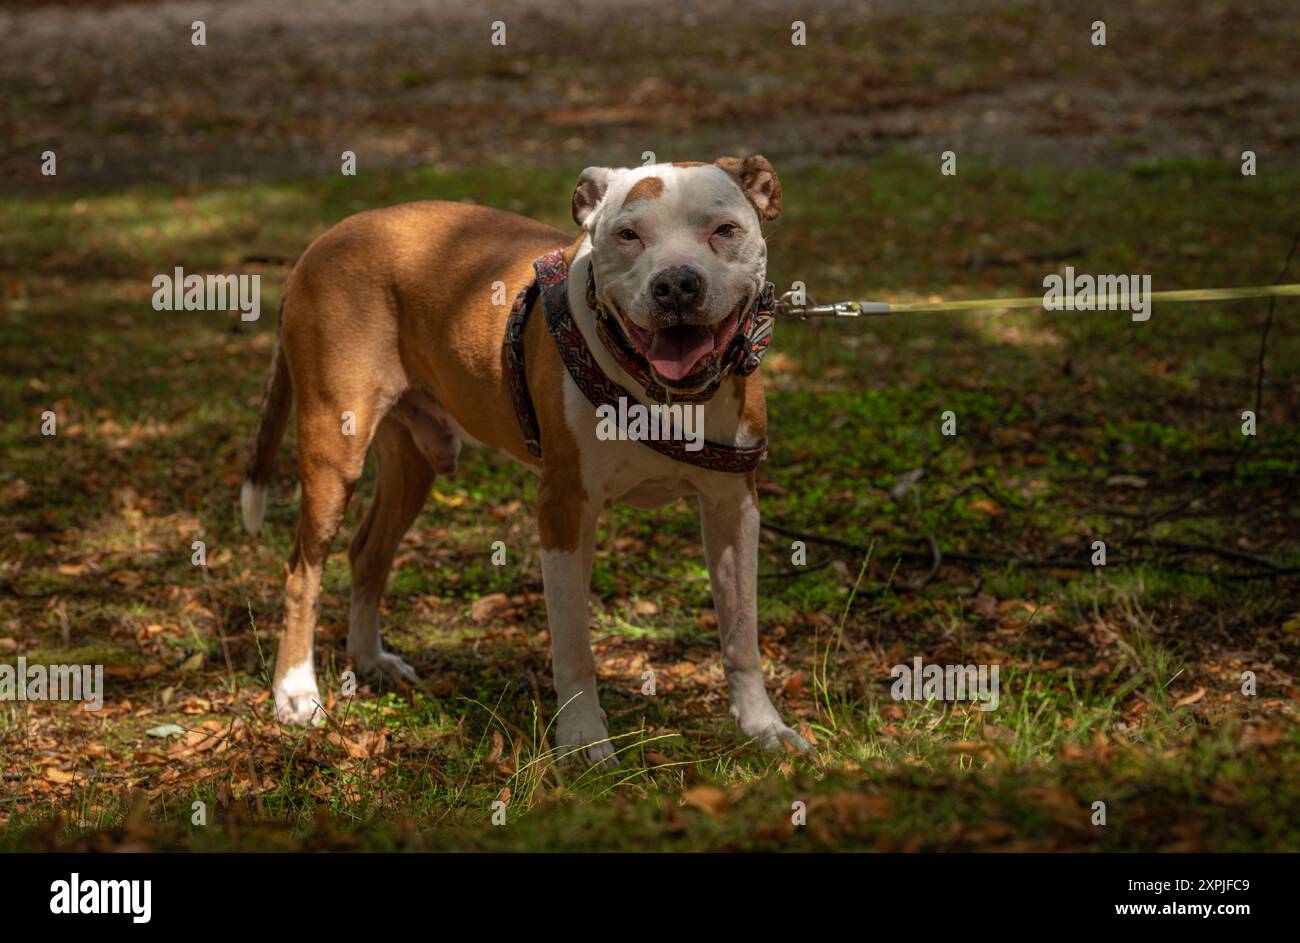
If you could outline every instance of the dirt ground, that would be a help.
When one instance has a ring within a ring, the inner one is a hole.
[[[673,159],[761,149],[780,166],[809,162],[856,163],[896,148],[1019,164],[1116,165],[1158,158],[1238,159],[1242,149],[1255,149],[1263,166],[1300,156],[1300,6],[1290,0],[1251,3],[1201,2],[1050,3],[955,3],[932,0],[823,0],[814,4],[761,0],[738,6],[637,0],[571,0],[565,3],[503,0],[486,9],[452,0],[352,0],[123,3],[8,3],[0,19],[0,189],[25,192],[40,180],[38,155],[48,147],[60,155],[59,186],[204,182],[292,176],[336,171],[342,150],[353,150],[363,168],[575,163],[639,164],[646,149]],[[207,46],[191,45],[191,22],[206,22]],[[791,45],[791,23],[807,25],[807,46]],[[1093,46],[1091,22],[1106,22],[1106,47]],[[506,24],[506,45],[490,44],[492,20]],[[1096,81],[1095,56],[1112,60],[1105,82]]]

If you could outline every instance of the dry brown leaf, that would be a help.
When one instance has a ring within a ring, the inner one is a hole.
[[[45,770],[45,778],[49,781],[58,784],[65,784],[73,782],[76,778],[76,774],[53,767],[47,767]]]
[[[972,741],[968,740],[954,742],[947,745],[948,751],[955,753],[970,755],[980,755],[993,752],[993,744],[982,741]]]
[[[477,624],[481,624],[510,608],[511,604],[508,596],[503,593],[496,593],[481,597],[472,604],[471,611],[471,619]]]
[[[888,797],[847,792],[838,792],[827,798],[838,820],[879,818],[887,816],[890,811],[890,802]]]
[[[500,731],[494,730],[491,737],[492,744],[490,752],[485,762],[490,765],[495,763],[501,758],[504,748],[504,741]]]
[[[713,816],[722,815],[730,805],[730,800],[726,792],[720,788],[710,785],[699,785],[686,790],[682,795],[683,803]]]
[[[1007,513],[1003,507],[990,499],[985,498],[981,498],[970,502],[968,506],[969,509],[983,513],[989,516],[998,517],[1003,516]]]
[[[970,606],[972,611],[978,616],[982,618],[991,618],[995,616],[997,612],[998,600],[990,594],[981,592],[970,599]]]

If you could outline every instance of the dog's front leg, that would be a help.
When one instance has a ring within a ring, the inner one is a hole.
[[[555,725],[558,757],[570,757],[579,752],[590,765],[617,766],[614,747],[608,739],[607,718],[598,700],[594,659],[590,644],[588,600],[596,528],[599,508],[571,483],[561,485],[544,477],[539,493],[539,533],[542,549],[541,558],[552,651],[553,675],[559,710]]]
[[[785,724],[770,701],[763,680],[757,634],[757,551],[759,531],[759,517],[753,475],[719,474],[700,498],[704,545],[719,628],[723,665],[730,692],[730,711],[745,735],[755,738],[764,749],[778,750],[787,742],[802,753],[812,749],[805,739]]]

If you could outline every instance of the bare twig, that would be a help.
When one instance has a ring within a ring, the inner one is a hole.
[[[1248,562],[1263,566],[1271,570],[1281,572],[1286,571],[1286,567],[1269,558],[1243,551],[1208,544],[1190,543],[1175,540],[1161,539],[1149,541],[1154,545],[1200,554],[1209,554],[1232,560]]]
[[[981,491],[993,500],[1002,505],[1017,510],[1023,510],[1025,505],[1012,500],[999,492],[985,481],[975,481],[960,488],[949,497],[942,510],[941,515],[945,516],[952,507],[960,498],[973,491]]]
[[[925,538],[929,543],[933,559],[931,568],[918,584],[918,588],[924,587],[937,575],[943,563],[943,554],[940,548],[937,538],[932,534],[926,534]]]
[[[929,551],[913,551],[897,548],[878,550],[880,556],[929,563],[932,571],[919,585],[924,586],[938,571],[937,563],[949,562],[976,565],[1015,565],[1030,569],[1088,570],[1092,568],[1090,563],[1073,557],[1033,558],[1020,556],[1002,557],[983,553],[977,554],[941,549],[932,534],[914,540],[932,542]],[[1145,566],[1166,571],[1221,580],[1266,579],[1300,572],[1300,567],[1284,567],[1274,561],[1258,558],[1250,561],[1265,564],[1266,569],[1227,574],[1185,568],[1162,560],[1137,557],[1118,557],[1111,553],[1107,565],[1113,567]],[[775,533],[851,552],[867,552],[869,546],[821,534],[794,529],[766,521],[760,526]],[[1198,552],[1212,553],[1234,559],[1249,558],[1255,556],[1209,545],[1184,545],[1199,548]]]

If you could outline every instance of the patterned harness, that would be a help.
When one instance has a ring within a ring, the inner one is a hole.
[[[567,269],[561,249],[537,258],[533,265],[537,276],[517,296],[509,317],[503,350],[515,412],[529,453],[538,459],[542,455],[539,424],[526,383],[523,339],[528,316],[540,294],[548,328],[570,375],[593,406],[610,406],[617,412],[621,397],[626,404],[636,402],[623,388],[609,378],[598,365],[572,315],[568,300]],[[597,313],[597,329],[602,341],[629,374],[644,387],[649,398],[661,403],[668,399],[688,403],[701,402],[710,398],[724,379],[733,372],[742,376],[754,372],[769,347],[774,323],[772,285],[768,283],[753,304],[742,313],[734,336],[722,356],[716,376],[704,388],[684,393],[665,390],[633,348],[618,324],[595,303],[594,277],[589,270],[588,303]],[[644,445],[676,461],[718,471],[734,473],[751,472],[766,456],[766,439],[747,447],[724,445],[705,441],[697,451],[688,450],[683,439],[637,439]]]

